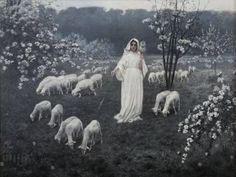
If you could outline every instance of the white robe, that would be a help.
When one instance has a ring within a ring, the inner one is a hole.
[[[143,100],[143,79],[145,76],[147,72],[147,67],[144,60],[143,59],[142,66],[142,71],[140,70],[139,65],[141,61],[140,53],[138,52],[128,52],[128,54],[123,55],[123,56],[116,67],[119,68],[119,69],[116,74],[117,79],[122,81],[121,90],[121,108],[120,113],[114,116],[114,118],[118,120],[118,122],[132,122],[138,120],[142,120],[140,116],[142,112]]]

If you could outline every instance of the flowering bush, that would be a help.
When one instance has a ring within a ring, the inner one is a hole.
[[[208,96],[208,99],[201,104],[196,105],[184,121],[180,122],[178,126],[179,126],[178,132],[182,133],[187,136],[186,142],[186,146],[184,148],[182,155],[182,163],[184,163],[191,149],[195,144],[199,144],[201,140],[205,137],[209,143],[205,154],[207,157],[210,153],[210,150],[214,142],[223,134],[232,131],[231,123],[234,121],[233,114],[235,110],[236,102],[235,103],[236,97],[233,98],[230,87],[223,82],[222,79],[218,79],[219,81],[218,83],[219,87],[215,86],[213,94]]]
[[[0,66],[3,72],[11,68],[17,71],[19,78],[19,83],[18,88],[21,89],[24,82],[31,80],[35,81],[37,79],[41,78],[47,74],[51,73],[56,75],[62,72],[58,66],[61,65],[69,64],[69,67],[75,67],[77,64],[70,59],[75,58],[79,59],[83,52],[78,46],[79,45],[68,40],[57,39],[56,34],[58,25],[54,23],[54,20],[44,7],[37,4],[33,5],[27,1],[23,1],[18,5],[14,5],[7,8],[3,8],[0,13],[0,23],[2,24],[0,27],[0,38],[1,42],[0,47]]]

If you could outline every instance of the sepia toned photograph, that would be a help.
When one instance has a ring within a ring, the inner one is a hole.
[[[236,6],[235,0],[0,0],[0,177],[234,177],[236,173]]]

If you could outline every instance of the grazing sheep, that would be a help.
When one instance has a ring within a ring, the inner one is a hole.
[[[93,69],[93,73],[102,73],[103,71],[103,67],[97,67]]]
[[[56,77],[54,76],[48,76],[44,78],[39,84],[36,90],[36,93],[39,94],[43,88],[46,83],[52,80],[56,79]]]
[[[154,72],[150,72],[149,77],[148,75],[148,80],[149,84],[154,83],[156,78],[156,74]]]
[[[83,80],[87,78],[86,75],[87,74],[82,73],[84,74],[82,74],[77,77],[78,81],[78,82]]]
[[[91,150],[93,145],[95,145],[96,141],[96,138],[97,140],[98,136],[100,136],[100,140],[102,144],[102,135],[100,123],[96,120],[92,120],[86,127],[83,132],[83,137],[82,144],[77,148],[80,148],[82,152],[82,154],[85,154],[87,149],[90,150]],[[87,146],[90,145],[90,147]]]
[[[196,67],[194,66],[189,66],[188,69],[189,72],[192,73],[196,70]]]
[[[79,95],[79,97],[81,97],[81,93],[80,93],[82,90],[89,89],[94,93],[95,96],[96,94],[94,87],[93,82],[91,79],[85,79],[81,81],[77,83],[77,84],[74,90],[72,90],[72,95],[75,96]]]
[[[154,73],[156,74],[155,79],[157,81],[159,82],[157,83],[161,83],[161,81],[164,81],[165,75],[165,71],[161,71]]]
[[[87,76],[91,74],[92,73],[91,69],[87,69],[83,71],[83,75],[84,74]]]
[[[53,128],[57,125],[60,125],[63,120],[63,106],[60,104],[58,104],[52,109],[51,114],[51,118],[48,124],[51,128]]]
[[[170,113],[170,109],[173,108],[175,112],[175,114],[177,114],[176,107],[177,103],[178,105],[178,111],[180,111],[180,96],[178,92],[176,91],[172,91],[172,93],[171,91],[167,97],[166,96],[166,101],[164,107],[164,109],[162,111],[163,116],[166,117],[168,113],[169,114]]]
[[[68,74],[70,75],[65,75],[64,82],[65,80],[69,82],[69,88],[68,88],[70,91],[74,88],[78,81],[78,78],[76,74]]]
[[[90,80],[91,79],[94,83],[96,86],[97,87],[102,87],[102,78],[103,78],[102,74],[94,74],[95,75],[91,76]]]
[[[182,71],[180,74],[180,80],[182,83],[185,79],[185,81],[189,81],[189,77],[190,73],[189,71]]]
[[[83,129],[83,125],[81,121],[78,117],[74,116],[67,118],[66,120],[62,122],[57,134],[56,134],[54,138],[59,144],[62,141],[67,141],[66,145],[68,145],[72,150],[76,141],[74,140],[78,138],[81,133],[82,135]]]
[[[62,91],[61,83],[59,79],[54,79],[56,80],[51,80],[51,81],[46,83],[41,91],[40,95],[41,93],[44,97],[47,93],[50,97],[51,94],[55,92],[59,92],[59,94],[63,94],[63,89]]]
[[[156,95],[156,98],[155,105],[152,109],[156,116],[158,113],[159,112],[161,112],[161,103],[164,103],[167,96],[169,95],[170,91],[166,90],[167,91],[162,91],[162,92]]]
[[[43,101],[42,101],[39,103],[35,105],[34,109],[30,115],[30,119],[33,121],[35,121],[37,117],[38,114],[38,118],[39,122],[43,117],[48,117],[50,115],[51,109],[51,105],[50,101],[46,100],[45,100]]]

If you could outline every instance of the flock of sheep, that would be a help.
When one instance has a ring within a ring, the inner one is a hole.
[[[184,82],[185,81],[189,81],[189,78],[192,72],[193,73],[196,69],[196,67],[194,66],[189,66],[188,70],[184,70],[180,69],[177,71],[175,71],[175,77],[174,77],[176,81]],[[163,81],[164,83],[165,75],[165,71],[158,71],[156,72],[150,72],[148,78],[149,85],[150,84],[156,83],[161,84]]]
[[[174,110],[175,114],[177,114],[177,110],[180,111],[180,93],[179,95],[178,91],[172,91],[166,90],[157,94],[154,107],[153,106],[152,110],[156,116],[159,112],[163,114],[164,117],[167,117],[168,114],[170,114],[170,110]],[[196,68],[195,66],[190,66],[189,65],[188,70],[184,70],[180,69],[177,71],[175,71],[175,77],[174,77],[176,81],[184,82],[184,81],[188,82],[190,77],[191,73],[195,72]],[[157,83],[160,84],[163,82],[164,82],[165,76],[165,71],[161,71],[153,72],[153,71],[149,73],[148,80],[149,84]],[[160,69],[160,65],[156,65],[159,67]],[[152,68],[153,70],[153,65]]]
[[[47,125],[53,128],[59,125],[59,129],[57,133],[54,138],[58,143],[64,142],[72,149],[74,149],[74,145],[79,137],[83,138],[81,145],[79,147],[84,155],[87,150],[91,150],[92,146],[95,145],[96,141],[100,139],[102,144],[102,135],[100,123],[96,120],[92,120],[83,130],[83,124],[79,118],[75,116],[72,116],[64,120],[63,119],[63,112],[64,114],[63,106],[60,104],[55,105],[53,109],[50,101],[44,100],[35,105],[35,106],[30,116],[31,121],[39,120],[39,122],[42,118],[46,118],[50,116],[50,120]],[[81,97],[83,91],[89,90],[91,92],[96,96],[95,88],[102,87],[102,83],[103,75],[101,74],[106,74],[107,70],[107,67],[95,67],[97,68],[88,69],[84,70],[83,73],[78,76],[74,74],[65,75],[56,77],[57,76],[48,76],[41,81],[38,86],[36,90],[37,94],[45,95],[58,94],[70,93],[74,96],[78,96]]]

